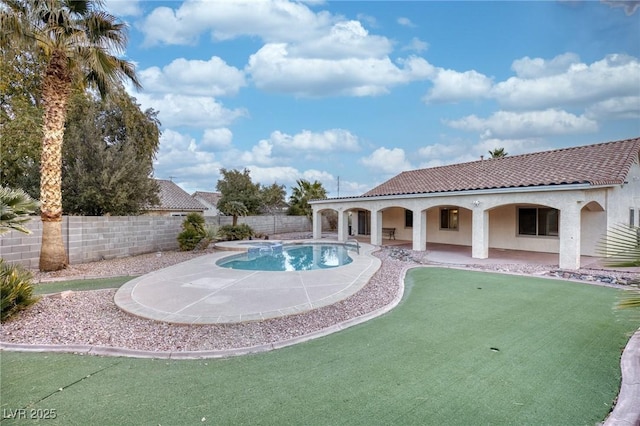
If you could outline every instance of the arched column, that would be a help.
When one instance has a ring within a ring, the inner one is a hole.
[[[371,245],[382,245],[382,210],[371,210]]]
[[[345,242],[348,238],[348,211],[344,210],[342,208],[338,210],[338,241]]]
[[[416,251],[425,251],[427,238],[426,232],[427,228],[427,214],[426,210],[413,210],[413,231],[412,238],[413,242],[412,249]]]
[[[580,207],[578,203],[574,203],[560,210],[559,243],[559,268],[575,270],[580,268],[581,242],[581,222]]]
[[[358,235],[359,224],[358,222],[359,220],[358,215],[359,217],[358,210],[354,210],[351,215],[352,235],[356,236],[357,235]]]
[[[322,216],[321,211],[315,208],[313,208],[312,226],[313,238],[314,239],[321,239],[322,235]]]
[[[488,258],[489,236],[489,215],[488,210],[485,210],[478,206],[476,206],[472,211],[472,258],[483,259]]]

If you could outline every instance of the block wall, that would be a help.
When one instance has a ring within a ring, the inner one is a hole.
[[[158,251],[174,250],[178,248],[177,237],[185,217],[173,216],[64,216],[62,223],[63,240],[69,257],[69,264],[79,264],[104,259],[129,256]],[[13,231],[0,236],[0,257],[10,264],[20,264],[31,269],[38,269],[42,229],[40,218],[35,218],[26,226],[33,232],[28,235]],[[239,218],[238,223],[247,223],[255,232],[269,235],[277,233],[300,232],[311,232],[311,223],[306,217],[294,216],[252,216]],[[206,218],[207,223],[218,225],[232,224],[232,217],[218,216]]]

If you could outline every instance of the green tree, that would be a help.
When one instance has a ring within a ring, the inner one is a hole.
[[[269,214],[274,214],[288,204],[285,202],[286,192],[285,185],[279,185],[275,182],[269,186],[264,186],[260,188],[261,200],[261,212]]]
[[[237,220],[238,212],[238,206],[235,202],[241,203],[246,209],[245,215],[254,215],[259,213],[261,203],[260,190],[260,185],[252,183],[249,170],[245,169],[241,172],[237,170],[228,170],[223,167],[220,171],[222,179],[218,180],[216,190],[222,194],[217,204],[217,209],[224,214],[230,215],[234,216],[234,225]]]
[[[28,234],[32,232],[23,226],[27,222],[31,220],[30,215],[34,213],[38,207],[38,202],[32,199],[27,193],[20,189],[12,189],[8,187],[0,187],[0,235],[8,232],[13,229]]]
[[[327,198],[327,193],[321,183],[316,180],[312,183],[303,179],[299,179],[297,182],[297,187],[292,188],[292,194],[290,198],[288,214],[291,215],[304,215],[311,219],[312,216],[312,208],[308,202],[314,199],[323,199]]]
[[[487,152],[490,154],[491,158],[500,158],[505,157],[509,154],[506,152],[505,153],[505,148],[501,147],[500,148],[496,148]]]
[[[43,111],[40,100],[39,90],[43,66],[42,61],[37,61],[35,55],[28,51],[18,51],[8,48],[2,50],[2,60],[0,60],[0,181],[4,185],[14,188],[21,188],[33,198],[39,199],[39,159],[42,140],[42,121]]]
[[[67,257],[62,238],[62,193],[61,188],[62,164],[62,150],[67,104],[74,85],[82,87],[92,86],[97,88],[101,95],[106,95],[113,84],[127,78],[139,87],[138,81],[132,64],[115,56],[126,48],[126,25],[101,9],[102,3],[98,0],[0,0],[0,48],[4,49],[8,47],[18,50],[26,46],[28,51],[34,51],[46,64],[40,88],[43,108],[43,136],[40,166],[41,170],[40,189],[42,229],[42,245],[40,257],[40,271],[60,270],[67,265]]]
[[[70,100],[63,150],[63,178],[62,185],[65,196],[63,200],[63,208],[66,214],[97,215],[125,215],[136,214],[147,205],[158,204],[158,185],[151,177],[154,157],[159,145],[159,123],[153,110],[141,111],[135,100],[127,94],[123,87],[118,87],[107,99],[99,99],[78,90]]]

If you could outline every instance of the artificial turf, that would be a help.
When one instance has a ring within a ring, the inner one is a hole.
[[[640,325],[623,311],[613,310],[619,290],[563,281],[437,268],[421,268],[408,272],[404,299],[396,309],[379,318],[327,337],[267,353],[217,360],[176,361],[4,352],[0,362],[3,415],[19,409],[55,409],[57,419],[41,421],[46,424],[328,424],[332,425],[413,424],[573,424],[593,424],[605,418],[620,386],[619,355],[632,332]],[[1,424],[14,424],[9,418]]]
[[[118,288],[123,284],[135,278],[134,276],[121,276],[118,277],[72,280],[46,282],[35,284],[33,286],[33,293],[36,295],[48,294],[60,292],[68,290],[77,291],[86,291],[111,288]]]

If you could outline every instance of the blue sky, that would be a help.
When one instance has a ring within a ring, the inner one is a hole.
[[[330,197],[359,195],[402,171],[476,160],[493,148],[503,147],[510,155],[589,144],[640,136],[640,2],[552,1],[525,2],[339,1],[187,1],[183,2],[107,0],[106,9],[129,24],[129,42],[125,57],[135,63],[144,89],[131,92],[143,107],[158,110],[163,132],[154,171],[157,178],[171,179],[187,191],[215,191],[220,169],[249,169],[254,182],[285,184],[289,193],[298,178],[322,182]]]

